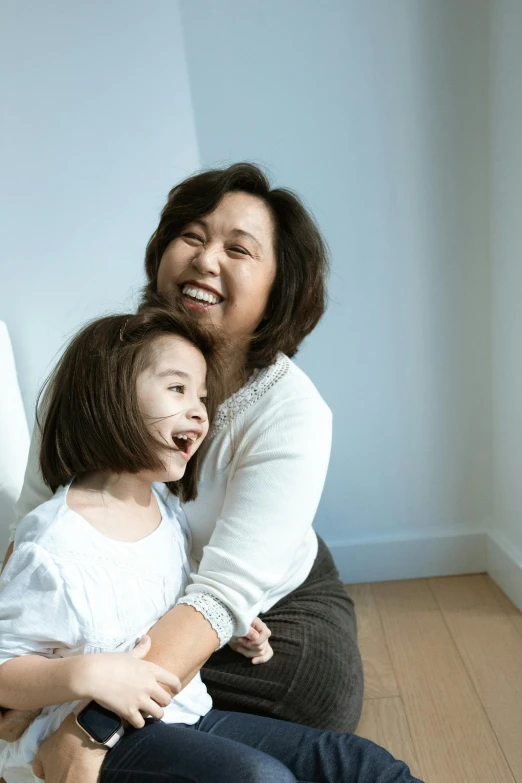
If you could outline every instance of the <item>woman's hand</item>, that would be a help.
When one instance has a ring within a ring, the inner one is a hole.
[[[80,667],[75,675],[74,690],[83,697],[93,699],[103,706],[118,714],[136,728],[144,727],[144,717],[151,716],[159,720],[163,717],[164,712],[163,708],[170,704],[173,694],[178,694],[182,687],[179,678],[156,664],[142,660],[150,649],[151,641],[150,636],[144,636],[133,650],[123,653],[103,653],[84,656]]]
[[[4,709],[0,708],[0,739],[9,742],[13,742],[19,738],[33,721],[39,714],[41,710],[20,710]]]
[[[273,656],[273,651],[268,641],[271,635],[271,631],[258,616],[252,623],[248,633],[242,637],[236,637],[229,642],[229,646],[234,650],[248,658],[252,659],[252,664],[265,663]]]
[[[37,752],[33,766],[33,774],[38,778],[53,783],[99,783],[101,769],[107,750],[105,746],[92,743],[77,725],[72,713],[52,735],[44,741]]]

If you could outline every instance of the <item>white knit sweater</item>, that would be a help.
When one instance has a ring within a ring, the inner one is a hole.
[[[331,448],[331,412],[308,377],[287,357],[281,354],[270,367],[256,371],[249,381],[220,407],[209,437],[210,443],[202,467],[198,499],[183,506],[189,521],[193,543],[192,555],[199,567],[180,602],[190,604],[203,613],[216,629],[223,645],[232,635],[244,635],[256,615],[266,611],[305,580],[310,571],[317,552],[317,540],[312,524],[324,484]],[[51,496],[38,468],[39,434],[35,426],[22,494],[16,506],[19,520]]]

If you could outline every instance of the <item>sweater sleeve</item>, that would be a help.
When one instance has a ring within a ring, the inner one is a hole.
[[[40,470],[39,461],[39,455],[41,440],[40,430],[37,423],[35,423],[32,434],[27,466],[25,472],[23,485],[20,497],[15,505],[16,518],[13,524],[10,528],[10,542],[14,541],[16,529],[20,521],[24,517],[40,505],[52,497],[52,492],[49,487],[45,484]]]
[[[237,461],[229,476],[223,509],[209,542],[204,548],[199,568],[186,592],[189,597],[199,592],[208,592],[230,609],[236,621],[235,634],[240,636],[246,633],[252,620],[258,613],[266,595],[276,586],[283,583],[312,524],[326,477],[331,445],[331,411],[318,395],[313,397],[284,399],[276,408],[272,406],[250,424],[236,457]]]
[[[76,644],[79,633],[78,622],[63,581],[53,560],[47,551],[39,545],[31,542],[23,542],[15,549],[0,578],[0,624],[2,631],[0,638],[0,663],[17,656],[29,654],[38,654],[48,656],[57,648],[71,648]]]

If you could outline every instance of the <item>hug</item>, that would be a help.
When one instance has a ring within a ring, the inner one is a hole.
[[[0,747],[0,772],[8,783],[39,779],[112,783],[189,780],[204,783],[280,781],[414,782],[406,765],[375,744],[354,734],[362,707],[363,678],[354,607],[341,582],[330,553],[312,527],[328,468],[332,428],[331,413],[311,381],[291,359],[325,312],[328,263],[325,244],[311,216],[291,190],[272,188],[259,168],[247,163],[197,174],[173,188],[146,251],[147,283],[138,312],[103,317],[85,326],[70,343],[42,393],[18,514],[19,520],[0,583],[0,705],[7,711],[3,723],[19,726]]]

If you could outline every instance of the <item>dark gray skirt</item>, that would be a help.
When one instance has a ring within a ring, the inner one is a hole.
[[[319,538],[318,553],[310,574],[304,583],[273,606],[262,618],[273,632],[270,641],[275,655],[267,663],[255,665],[226,645],[211,656],[200,672],[217,709],[247,712],[295,722],[318,728],[354,732],[360,719],[363,693],[363,670],[357,642],[357,627],[353,601],[347,596],[330,553],[323,541]]]

